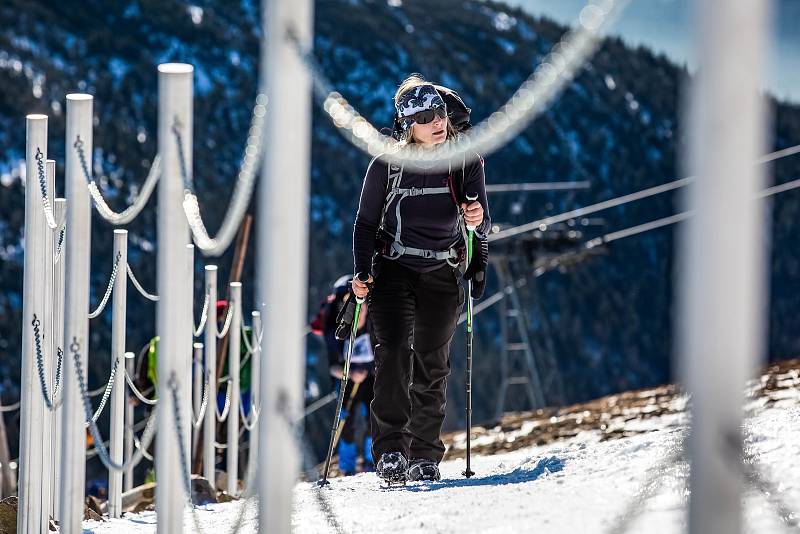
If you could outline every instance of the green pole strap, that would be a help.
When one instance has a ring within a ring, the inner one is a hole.
[[[352,351],[352,346],[357,336],[358,324],[362,303],[364,302],[364,299],[358,299],[357,297],[351,333],[349,352],[350,354]],[[343,371],[343,377],[346,379],[349,375],[350,358],[348,357],[345,361],[345,365]]]

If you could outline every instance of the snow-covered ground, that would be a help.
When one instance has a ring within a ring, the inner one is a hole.
[[[643,423],[656,430],[619,439],[601,440],[601,433],[588,430],[568,440],[487,456],[473,457],[474,478],[463,479],[464,459],[442,463],[443,481],[382,489],[374,473],[334,479],[322,492],[328,511],[323,511],[318,491],[311,482],[296,485],[292,527],[299,534],[337,532],[331,522],[338,523],[341,532],[452,533],[599,533],[616,532],[622,518],[632,518],[627,533],[676,533],[685,531],[688,469],[686,462],[669,462],[678,450],[686,427],[685,414],[674,414],[642,421],[633,420],[628,424],[640,430]],[[745,425],[746,447],[777,487],[779,497],[790,507],[800,511],[800,394],[794,388],[783,391],[782,399],[765,408]],[[255,533],[257,512],[255,501],[210,505],[197,511],[205,533],[226,534],[235,523],[242,506],[246,506],[242,532]],[[785,527],[765,497],[754,488],[745,497],[747,532],[761,533],[786,532]],[[155,513],[148,512],[102,523],[85,521],[85,533],[155,533]],[[197,532],[188,511],[185,518],[185,532]],[[643,499],[648,487],[653,489],[651,497]],[[628,513],[632,510],[642,511],[637,515]]]

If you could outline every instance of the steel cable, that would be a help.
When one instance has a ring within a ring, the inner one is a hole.
[[[632,193],[559,214],[547,217],[489,235],[488,240],[492,242],[511,237],[542,227],[565,221],[635,201],[683,187],[689,184],[694,180],[695,176],[690,176],[648,188]],[[756,163],[762,164],[774,161],[800,153],[800,144],[773,152],[761,157]],[[775,186],[765,190],[759,194],[759,198],[800,187],[800,179],[787,183]]]

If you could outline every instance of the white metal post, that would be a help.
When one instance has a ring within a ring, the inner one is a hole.
[[[17,532],[21,534],[32,532],[46,532],[48,527],[43,520],[43,511],[48,512],[47,500],[43,503],[45,489],[43,485],[43,429],[47,411],[38,382],[33,322],[34,314],[41,323],[40,332],[45,328],[50,328],[45,319],[46,298],[44,281],[53,258],[46,258],[45,234],[49,232],[43,210],[41,190],[38,177],[37,154],[43,167],[47,156],[47,115],[27,115],[26,120],[26,170],[24,239],[25,243],[24,264],[21,393],[19,461],[18,515]]]
[[[203,354],[203,343],[198,342],[193,344],[194,350],[192,360],[192,378],[193,390],[192,394],[193,408],[193,412],[198,419],[204,416],[200,411],[202,404],[203,395],[206,393],[204,388],[205,384],[202,362]],[[191,450],[194,451],[198,440],[200,437],[200,427],[192,426],[192,439]]]
[[[258,413],[260,409],[260,384],[261,353],[260,342],[262,329],[261,320],[261,315],[259,311],[252,311],[252,330],[251,335],[253,352],[250,359],[251,364],[250,377],[250,412],[249,419],[256,420],[255,427],[250,433],[249,438],[249,445],[247,469],[244,480],[255,485],[256,479],[258,460],[258,423],[256,417],[260,416]],[[254,494],[254,488],[248,485],[245,489],[248,494]]]
[[[188,380],[183,359],[187,359],[185,329],[186,320],[185,297],[185,283],[176,276],[185,273],[185,248],[189,240],[188,225],[182,206],[183,195],[182,166],[191,177],[192,167],[192,100],[193,68],[190,64],[159,64],[158,150],[163,161],[158,194],[158,266],[157,283],[159,299],[157,309],[157,332],[160,337],[157,366],[157,387],[159,402],[156,442],[156,508],[158,516],[157,532],[171,534],[181,531],[184,506],[186,502],[181,476],[181,457],[179,453],[175,409],[179,412],[184,439],[188,439],[189,406],[186,398],[179,395],[177,407],[173,405],[169,382],[173,377],[181,390]],[[181,142],[179,154],[178,135]]]
[[[228,333],[228,372],[230,379],[230,409],[227,420],[227,462],[226,466],[227,474],[227,491],[229,495],[237,495],[239,434],[239,419],[241,399],[240,390],[241,325],[241,282],[230,282],[230,300],[228,305],[232,310],[232,317]]]
[[[290,3],[277,0],[265,0],[261,63],[263,88],[268,96],[265,139],[268,144],[264,153],[259,194],[259,213],[257,249],[256,302],[257,310],[265,302],[280,303],[280,313],[267,313],[264,322],[262,380],[262,420],[259,426],[259,524],[261,531],[276,534],[288,533],[291,529],[292,491],[300,470],[300,453],[293,429],[293,419],[299,417],[303,410],[304,351],[303,329],[306,319],[309,166],[310,162],[311,94],[310,76],[287,35],[292,32],[304,48],[310,49],[312,44],[313,3],[309,0],[299,0]]]
[[[132,402],[132,395],[128,387],[125,387],[125,426],[124,458],[126,463],[132,458],[134,447],[134,433],[133,429],[134,423],[134,406]],[[134,467],[129,464],[124,472],[123,487],[125,493],[133,488],[133,473]],[[135,355],[133,352],[125,352],[125,368],[128,375],[132,377],[134,373]],[[128,381],[123,381],[126,385]]]
[[[66,358],[66,349],[63,345],[64,333],[64,298],[65,294],[64,279],[64,242],[67,237],[65,222],[66,214],[66,198],[57,198],[54,202],[54,215],[60,229],[56,235],[57,260],[54,266],[53,283],[54,318],[53,323],[54,343],[53,354],[57,356],[58,348],[62,349]],[[51,513],[56,520],[60,521],[60,494],[62,435],[62,412],[60,405],[53,411],[52,424],[52,450],[57,452],[52,455],[51,470]],[[61,389],[66,378],[64,370],[64,363],[62,360],[62,371],[59,377],[57,366],[53,367],[53,389],[55,384],[59,380]]]
[[[84,425],[85,419],[74,360],[78,356],[85,379],[87,366],[89,322],[89,287],[91,236],[91,207],[86,181],[75,144],[79,139],[90,171],[93,151],[92,141],[93,96],[85,94],[69,94],[67,98],[65,168],[65,187],[68,206],[66,223],[69,233],[62,252],[65,265],[65,319],[63,347],[64,353],[64,367],[62,416],[63,452],[61,460],[60,511],[61,520],[60,529],[66,533],[81,533],[84,511],[86,438]]]
[[[698,68],[693,87],[690,112],[692,124],[689,165],[697,178],[689,190],[689,207],[695,211],[684,238],[681,278],[681,372],[692,398],[692,427],[689,444],[691,466],[689,532],[700,534],[736,534],[742,531],[741,501],[745,482],[740,466],[743,387],[763,355],[765,304],[765,245],[762,240],[766,220],[761,203],[755,199],[763,184],[763,167],[754,164],[765,147],[766,119],[759,85],[765,73],[768,2],[761,0],[704,0],[696,3],[695,46]]]
[[[215,441],[217,422],[216,414],[217,406],[217,380],[216,371],[217,361],[216,357],[217,343],[216,335],[217,331],[217,265],[206,265],[205,270],[205,288],[209,303],[207,320],[204,333],[205,367],[205,378],[208,382],[208,399],[204,423],[203,444],[203,475],[215,490],[216,488],[216,458]]]
[[[125,391],[126,387],[124,377],[126,363],[125,354],[127,287],[128,276],[127,271],[127,230],[115,229],[114,234],[114,261],[119,261],[113,291],[113,300],[111,365],[117,367],[116,376],[111,398],[110,455],[112,460],[120,465],[123,461]],[[109,516],[113,518],[121,518],[122,510],[122,471],[109,470],[109,486],[108,509]]]
[[[54,384],[57,358],[56,353],[58,343],[55,338],[56,329],[55,314],[54,256],[57,239],[57,228],[53,229],[46,225],[44,235],[46,271],[43,281],[45,298],[42,323],[44,328],[42,336],[43,348],[43,367],[45,379],[53,402],[57,402]],[[49,410],[44,410],[43,415],[42,464],[42,523],[48,525],[52,507],[52,485],[53,451],[58,449],[53,449],[54,428],[53,424],[56,414]],[[45,183],[47,204],[54,206],[55,175],[56,161],[48,158],[45,163]],[[58,223],[52,210],[53,222]]]
[[[194,335],[194,245],[190,243],[185,246],[183,284],[184,292],[182,309],[186,311],[182,315],[183,322],[182,341],[181,346],[182,350],[180,362],[181,369],[180,374],[182,378],[179,382],[181,402],[186,405],[187,413],[187,431],[182,434],[184,441],[183,446],[186,453],[186,468],[191,474],[191,463],[194,427],[191,423],[193,382]]]

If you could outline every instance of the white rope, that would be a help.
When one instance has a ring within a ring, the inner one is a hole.
[[[159,297],[160,296],[148,293],[141,285],[136,277],[129,264],[127,264],[127,271],[130,279],[134,286],[144,298],[156,302],[159,300]]]
[[[200,320],[199,326],[196,327],[193,333],[194,337],[198,337],[202,332],[204,328],[207,321],[209,306],[209,293],[207,290],[205,297]]]
[[[78,384],[84,410],[84,416],[89,423],[88,427],[94,441],[93,446],[104,465],[111,471],[123,471],[132,466],[136,466],[141,460],[143,456],[138,450],[131,458],[121,464],[116,463],[112,460],[98,427],[92,418],[91,403],[87,391],[83,373],[83,366],[80,356],[80,345],[74,336],[68,350],[73,354],[73,368]],[[156,424],[155,426],[157,407],[149,418],[142,436],[142,440],[145,448],[149,446],[155,434]]]
[[[425,167],[445,171],[452,160],[477,160],[477,153],[487,155],[500,148],[517,135],[546,108],[579,71],[598,47],[601,35],[627,3],[627,0],[590,0],[580,13],[575,27],[566,33],[528,78],[499,110],[452,142],[443,143],[429,150],[415,144],[404,145],[384,135],[354,109],[339,93],[335,92],[310,53],[302,49],[297,37],[290,31],[289,36],[312,76],[315,91],[323,103],[323,108],[340,131],[356,146],[372,156],[391,154],[391,161],[406,164],[426,164]]]
[[[45,169],[44,155],[38,146],[35,156],[41,196],[41,200],[46,222],[50,230],[57,230],[58,228],[48,196]]]
[[[230,302],[228,306],[226,317],[221,331],[217,331],[216,335],[218,339],[220,339],[226,336],[228,332],[232,320],[233,306],[237,303]]]
[[[95,311],[89,314],[89,319],[93,319],[99,316],[104,309],[111,295],[117,274],[120,258],[121,260],[121,253],[118,253],[114,263],[108,285],[103,298]]]
[[[303,415],[300,420],[304,419],[324,406],[337,399],[337,391],[333,391],[325,396],[318,399],[314,402],[306,407]]]
[[[161,163],[160,154],[155,156],[141,190],[130,206],[121,212],[116,212],[109,207],[100,190],[95,179],[89,173],[88,165],[86,165],[81,143],[80,147],[76,145],[83,168],[84,174],[87,181],[88,189],[98,213],[107,221],[113,225],[126,225],[135,219],[143,209],[153,192],[161,174]]]
[[[209,394],[210,381],[208,376],[206,376],[202,393],[202,397],[200,409],[199,408],[200,414],[198,418],[193,412],[193,407],[192,410],[192,424],[195,429],[199,428],[203,421],[205,417]]]
[[[55,231],[58,227],[54,217],[52,207],[47,197],[42,197],[42,203],[46,221],[49,229]]]
[[[142,456],[152,462],[154,461],[153,456],[148,453],[146,449],[142,445],[139,438],[134,434],[133,438],[135,447],[139,451]]]
[[[53,261],[54,266],[59,262],[62,252],[65,235],[66,225],[66,220],[60,227],[59,236],[56,250],[54,254]]]
[[[108,384],[103,384],[105,385],[101,386],[94,390],[89,391],[87,395],[88,397],[93,398],[105,392],[106,386]]]
[[[105,391],[101,400],[100,404],[91,419],[92,424],[96,422],[103,411],[106,405],[114,386],[116,377],[116,372],[118,365],[118,360],[115,360],[114,364],[112,367],[108,381],[105,387]],[[89,420],[84,423],[85,428],[89,426]]]
[[[143,393],[138,390],[126,369],[125,374],[126,381],[129,387],[136,397],[142,402],[149,405],[155,405],[159,402],[157,398],[151,399],[146,398]]]
[[[251,398],[251,414],[249,418],[244,413],[243,403],[239,401],[239,410],[243,426],[245,427],[247,431],[252,432],[258,422],[258,418],[260,413],[260,409],[255,407]]]
[[[253,352],[247,352],[240,362],[240,372],[245,367],[247,363],[250,359],[253,354]]]
[[[20,407],[20,400],[15,403],[10,405],[4,406],[0,406],[0,413],[4,413],[11,412],[18,410]]]
[[[231,391],[232,387],[230,378],[227,381],[225,403],[221,414],[218,410],[216,399],[214,401],[215,411],[217,418],[218,422],[224,422],[227,418],[229,414],[231,402]]]
[[[198,200],[193,191],[188,186],[184,192],[183,208],[193,235],[195,244],[208,256],[219,256],[226,251],[236,234],[249,205],[253,190],[257,171],[262,157],[263,137],[265,128],[263,123],[266,112],[267,98],[265,94],[259,94],[254,105],[246,144],[232,198],[216,237],[210,237],[201,216]],[[191,181],[189,176],[184,176],[184,183],[190,185]],[[179,154],[182,154],[182,148],[179,144]],[[188,173],[183,165],[183,172]]]
[[[263,338],[263,329],[254,345],[252,344],[246,331],[244,325],[242,325],[242,339],[245,345],[247,354],[241,365],[244,366],[245,361],[253,354],[255,350],[261,346],[261,342]],[[253,333],[251,329],[251,335],[254,335],[254,331]]]

